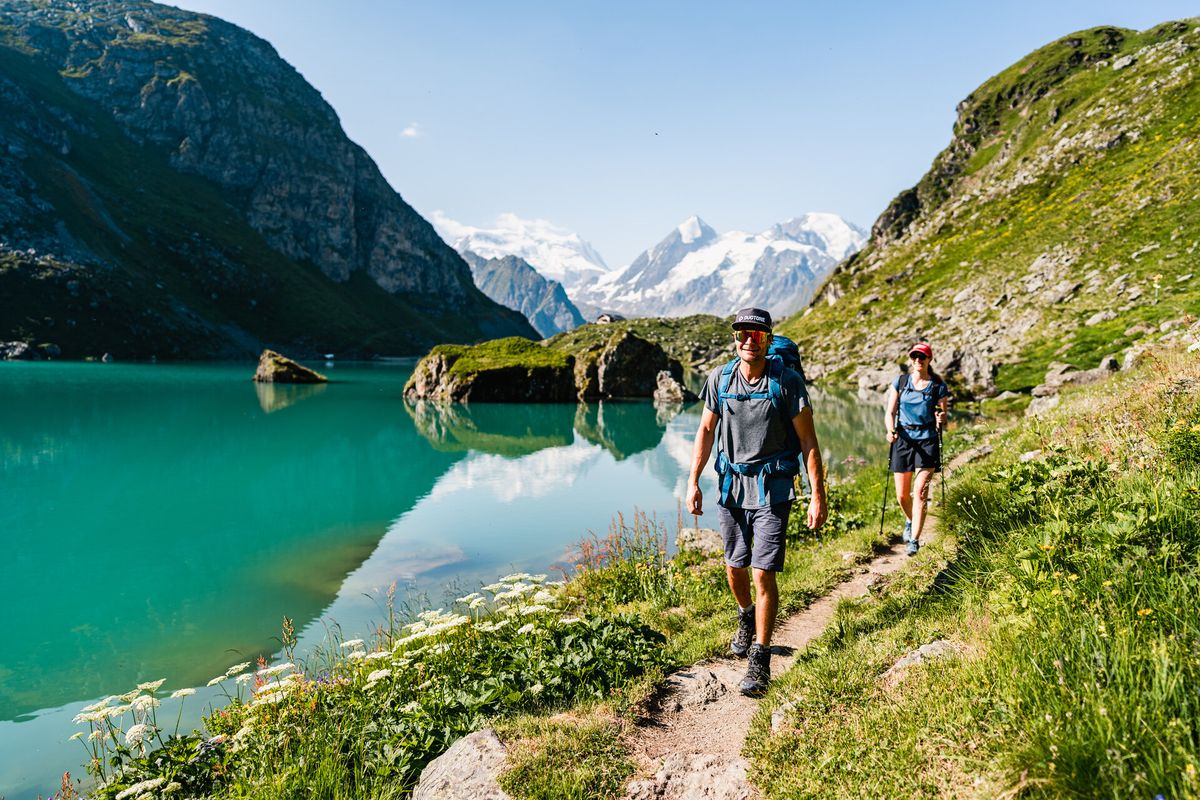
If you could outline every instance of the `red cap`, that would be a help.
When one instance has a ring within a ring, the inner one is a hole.
[[[915,353],[923,354],[927,359],[932,360],[932,350],[929,344],[925,342],[919,342],[911,347],[909,351],[910,356]]]

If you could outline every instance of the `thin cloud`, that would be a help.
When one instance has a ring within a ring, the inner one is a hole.
[[[413,122],[401,131],[400,136],[406,138],[417,138],[421,135],[418,122]]]

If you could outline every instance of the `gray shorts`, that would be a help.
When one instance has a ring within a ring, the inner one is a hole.
[[[785,555],[785,534],[793,501],[774,504],[768,508],[748,509],[718,507],[718,521],[724,545],[725,562],[728,566],[739,568],[753,567],[760,570],[776,572],[783,570]]]

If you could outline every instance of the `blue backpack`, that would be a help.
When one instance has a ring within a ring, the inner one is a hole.
[[[800,442],[784,404],[782,380],[785,369],[791,369],[803,376],[798,345],[786,337],[774,335],[766,359],[767,392],[733,393],[729,391],[734,371],[740,363],[740,359],[734,358],[723,367],[718,386],[718,417],[729,402],[769,398],[772,405],[779,414],[785,427],[787,442],[784,450],[753,462],[739,463],[730,462],[723,450],[719,450],[715,466],[719,479],[721,495],[719,503],[725,507],[732,488],[733,474],[757,477],[759,499],[765,499],[765,479],[775,475],[793,478],[800,473]]]

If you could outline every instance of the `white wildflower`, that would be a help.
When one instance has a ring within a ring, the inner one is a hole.
[[[504,588],[504,584],[498,582],[482,587],[482,591],[485,591],[494,594],[500,590]]]
[[[478,599],[483,599],[479,592],[473,592],[456,599],[455,603],[464,604],[469,604]]]
[[[77,714],[73,719],[74,724],[90,723],[100,721],[108,717],[108,710],[104,709],[97,711]]]
[[[126,704],[136,697],[141,693],[141,689],[135,689],[116,697],[116,699]]]
[[[479,630],[486,632],[495,632],[506,626],[510,623],[510,619],[500,619],[499,621],[486,623],[479,626]]]
[[[135,713],[144,713],[149,710],[161,706],[161,701],[154,697],[149,695],[144,695],[134,699],[130,705]]]
[[[544,590],[539,590],[532,598],[535,603],[540,603],[544,604],[553,602],[554,598],[553,594]]]
[[[533,605],[522,608],[520,614],[525,615],[548,612],[550,609],[544,605]]]
[[[181,784],[177,782],[171,782],[161,789],[161,794],[165,796],[179,792],[182,788]]]
[[[123,790],[116,795],[116,800],[124,800],[124,798],[137,795],[154,790],[166,782],[166,778],[162,777],[156,777],[135,784]]]
[[[239,730],[233,734],[232,739],[235,741],[243,741],[253,730],[253,725],[251,720],[247,720]]]
[[[165,678],[154,681],[138,684],[138,689],[153,692],[157,691],[165,682]]]
[[[284,691],[276,690],[259,696],[251,703],[251,707],[276,703],[284,699],[288,694]]]
[[[101,741],[110,737],[109,731],[104,730],[95,730],[88,736],[88,740],[92,742],[97,741]]]
[[[420,704],[416,701],[412,701],[400,708],[400,713],[411,714],[420,710],[421,708]]]
[[[355,649],[364,648],[364,640],[360,639],[345,640],[341,645],[341,649]]]
[[[215,686],[224,681],[229,676],[223,675],[214,678],[208,681],[206,686],[210,687]]]
[[[583,621],[580,617],[569,617],[561,620],[564,625],[568,624],[572,624],[579,623]]]
[[[260,676],[273,676],[289,670],[294,669],[294,665],[290,663],[284,663],[274,666],[265,668],[258,670],[257,674]]]
[[[195,688],[182,688],[175,691],[170,695],[170,699],[177,699],[193,695],[197,692]]]
[[[475,610],[485,605],[487,601],[485,598],[480,597],[470,601],[468,608],[472,610]]]
[[[410,631],[415,634],[424,632],[429,626],[424,621],[416,621],[405,626],[405,629]]]
[[[347,660],[355,661],[359,660],[364,659],[366,654],[362,650],[357,650],[350,653],[346,656]]]
[[[391,675],[391,669],[383,668],[371,672],[367,678],[368,682],[374,683]]]
[[[82,730],[73,734],[69,737],[68,741],[74,741],[82,738],[85,734]]]
[[[532,694],[540,694],[544,690],[544,686],[539,682],[530,687],[529,690]]]
[[[225,677],[231,677],[244,671],[251,666],[251,662],[243,662],[230,667],[225,673]]]
[[[139,723],[131,727],[125,734],[125,740],[126,744],[134,744],[142,742],[148,736],[151,729],[149,725],[144,723]]]
[[[235,681],[239,686],[243,686],[251,682],[254,678],[254,674],[243,674],[236,677]]]
[[[85,713],[97,711],[105,708],[118,699],[114,696],[108,696],[102,700],[87,706],[81,709],[81,712]]]
[[[392,654],[388,651],[376,651],[367,654],[364,656],[364,660],[376,660],[388,657]]]
[[[126,705],[116,706],[106,710],[108,719],[115,719],[120,717],[129,712],[132,708],[132,704],[124,704]]]
[[[536,626],[532,623],[528,623],[518,629],[517,633],[520,635],[528,634],[534,631]]]

